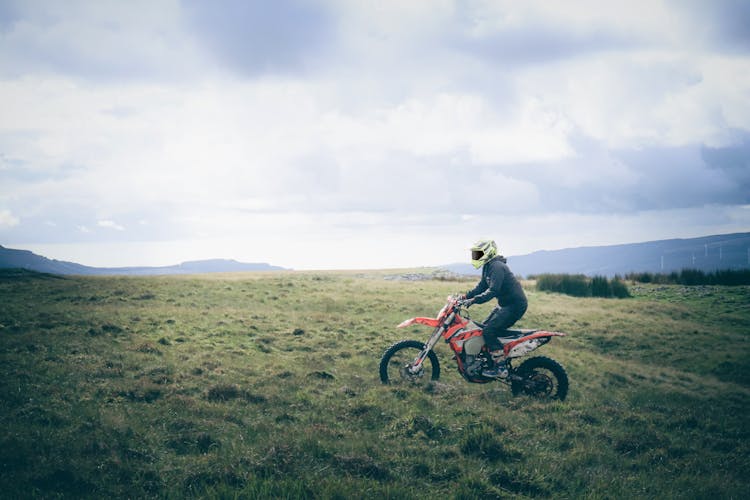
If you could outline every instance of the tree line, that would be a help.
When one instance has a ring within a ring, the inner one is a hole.
[[[676,271],[669,273],[654,273],[646,272],[630,273],[625,276],[625,278],[634,282],[644,283],[667,284],[677,284],[689,286],[704,285],[714,285],[735,286],[750,285],[750,269],[730,270],[730,269],[707,272],[695,269],[684,269],[678,272]]]
[[[531,277],[530,275],[529,279],[536,279],[537,290],[561,293],[578,297],[626,298],[631,296],[626,285],[619,276],[612,279],[602,276],[595,276],[590,278],[582,274],[543,274]]]
[[[673,284],[688,286],[715,285],[730,286],[737,286],[750,285],[750,269],[732,270],[728,269],[709,272],[693,269],[685,269],[668,273],[636,272],[626,274],[624,278],[617,275],[612,279],[602,276],[589,277],[582,274],[549,274],[531,275],[527,277],[536,281],[537,290],[561,293],[573,296],[580,297],[626,298],[631,296],[625,281],[630,281],[636,283]]]

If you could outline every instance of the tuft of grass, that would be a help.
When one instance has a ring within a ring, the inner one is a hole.
[[[470,430],[461,440],[460,449],[463,455],[477,457],[490,462],[504,461],[507,462],[518,460],[521,456],[518,452],[511,450],[505,442],[496,433],[486,429],[482,428]]]

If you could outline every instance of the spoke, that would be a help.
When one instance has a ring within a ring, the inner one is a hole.
[[[418,385],[424,383],[430,377],[426,375],[432,369],[425,366],[426,360],[422,362],[417,370],[413,370],[414,364],[419,358],[419,354],[412,350],[405,350],[395,354],[391,359],[389,363],[389,370],[394,375],[390,377],[393,383],[413,384]]]

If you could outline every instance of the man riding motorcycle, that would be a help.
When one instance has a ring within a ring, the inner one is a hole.
[[[493,358],[496,362],[493,367],[482,371],[482,375],[486,377],[503,378],[508,374],[503,353],[503,347],[497,338],[503,336],[504,331],[519,320],[527,310],[528,302],[520,283],[515,277],[508,266],[504,257],[497,254],[497,244],[492,240],[481,240],[471,247],[471,255],[472,263],[476,269],[482,268],[481,279],[475,287],[461,297],[466,300],[465,306],[468,307],[473,304],[482,304],[496,297],[498,304],[484,322],[483,334],[485,341],[492,352]]]

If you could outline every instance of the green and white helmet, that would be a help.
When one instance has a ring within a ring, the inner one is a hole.
[[[480,240],[471,247],[471,254],[472,264],[476,269],[480,268],[491,259],[497,255],[497,244],[492,240]]]

